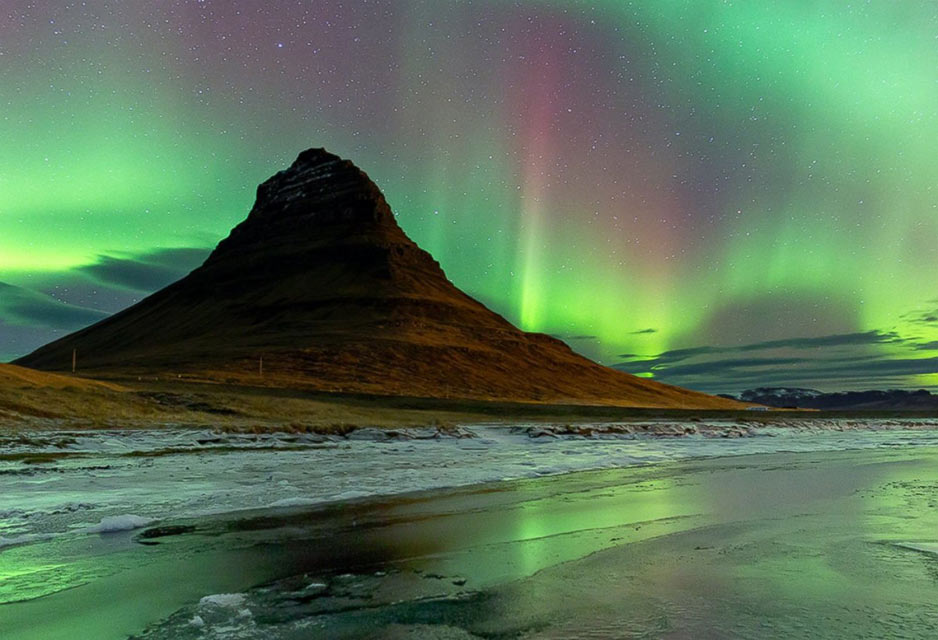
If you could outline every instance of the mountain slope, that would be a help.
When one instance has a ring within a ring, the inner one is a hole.
[[[44,347],[16,362],[25,366],[59,371],[70,366],[73,349],[77,350],[83,375],[129,376],[159,374],[333,391],[411,396],[652,407],[740,408],[736,402],[641,379],[599,365],[573,352],[566,344],[549,336],[523,332],[449,283],[437,262],[403,233],[378,187],[355,165],[318,148],[302,152],[290,168],[280,172],[258,187],[257,200],[247,219],[237,226],[200,267],[181,280],[120,313]]]

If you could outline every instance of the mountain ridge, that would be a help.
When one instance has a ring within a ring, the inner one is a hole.
[[[899,389],[833,392],[825,392],[813,389],[793,387],[760,387],[744,391],[737,395],[728,395],[722,396],[744,402],[786,409],[795,408],[835,411],[858,410],[883,411],[911,411],[938,410],[938,397],[925,389],[913,390],[903,390]]]

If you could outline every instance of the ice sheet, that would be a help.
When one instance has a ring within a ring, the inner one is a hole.
[[[816,451],[938,444],[938,433],[929,422],[883,422],[871,423],[826,423],[824,429],[802,426],[754,429],[746,424],[703,425],[689,422],[652,425],[661,433],[692,433],[681,437],[644,435],[648,428],[637,424],[568,426],[518,425],[513,428],[491,425],[464,426],[451,438],[432,429],[386,432],[363,430],[348,437],[325,437],[313,434],[236,434],[178,429],[20,434],[0,440],[0,546],[24,544],[62,535],[85,535],[136,528],[164,519],[269,507],[293,507],[438,488],[573,472],[667,462],[696,457],[730,456],[785,451]]]

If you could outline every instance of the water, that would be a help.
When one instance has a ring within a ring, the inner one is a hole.
[[[410,637],[471,638],[932,637],[936,632],[937,566],[938,434],[930,431],[777,434],[743,439],[532,440],[485,428],[472,440],[322,441],[286,436],[236,437],[176,432],[64,434],[22,446],[18,453],[66,452],[40,464],[7,459],[0,469],[4,538],[18,542],[0,552],[0,636],[7,638],[213,638]],[[462,487],[429,494],[401,493],[444,484]],[[90,530],[127,528],[154,519],[152,527],[102,533]],[[363,495],[397,493],[396,500],[369,501]],[[607,470],[559,476],[545,474],[586,468]],[[475,483],[507,477],[517,479],[479,487]]]

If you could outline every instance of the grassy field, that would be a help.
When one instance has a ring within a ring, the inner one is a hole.
[[[397,427],[489,422],[509,424],[523,422],[567,423],[637,421],[642,420],[691,421],[735,420],[757,425],[800,421],[885,419],[901,414],[882,412],[829,412],[781,410],[753,411],[646,409],[600,406],[541,404],[333,393],[280,388],[166,379],[94,380],[0,365],[0,426],[7,429],[68,428],[141,428],[190,426],[252,431],[344,432],[361,426]],[[935,417],[933,413],[903,412],[901,418]]]

